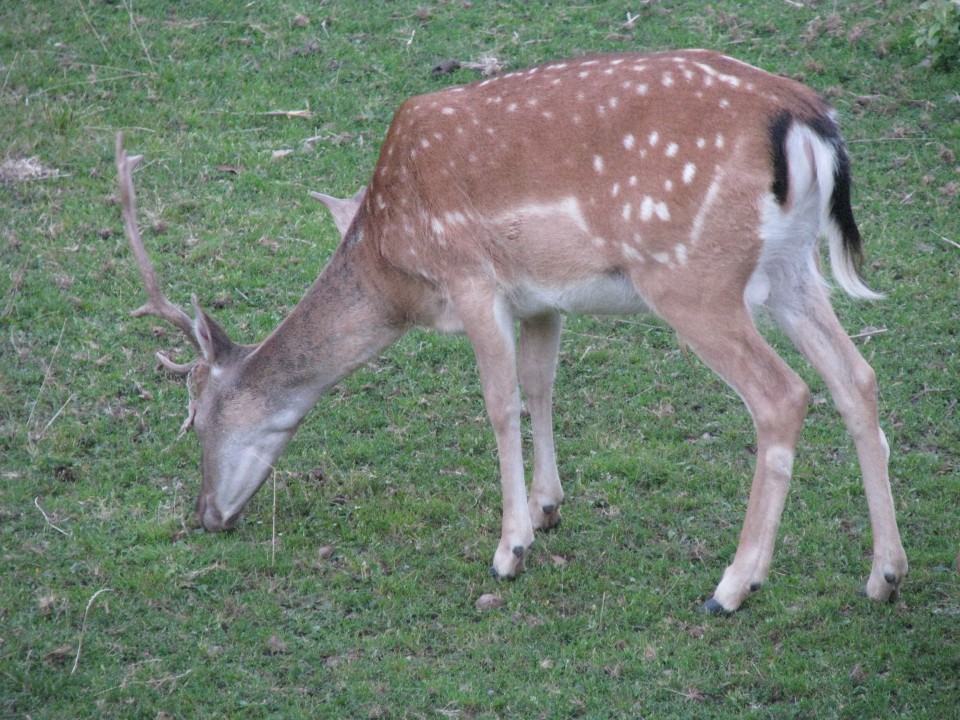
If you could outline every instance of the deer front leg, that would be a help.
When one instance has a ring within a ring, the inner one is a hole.
[[[559,313],[550,313],[521,321],[520,341],[520,378],[530,412],[533,431],[534,467],[529,503],[529,512],[534,530],[555,527],[561,520],[560,507],[564,497],[556,462],[553,434],[552,411],[552,396],[555,379],[561,324]]]
[[[528,509],[523,467],[520,428],[520,402],[512,317],[503,301],[492,290],[477,290],[474,286],[458,305],[466,331],[475,351],[486,408],[494,430],[499,456],[503,505],[501,538],[491,568],[491,575],[502,578],[514,578],[523,570],[525,557],[534,540],[534,533]]]

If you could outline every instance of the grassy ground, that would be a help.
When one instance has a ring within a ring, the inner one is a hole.
[[[960,583],[957,575],[960,426],[958,411],[960,79],[924,67],[911,39],[917,2],[543,2],[298,2],[18,1],[0,6],[0,457],[0,715],[25,718],[334,717],[951,718],[960,700]],[[211,537],[184,529],[198,485],[198,449],[192,436],[177,437],[187,398],[181,382],[155,371],[152,353],[158,346],[186,359],[183,341],[158,323],[128,317],[143,295],[122,234],[114,186],[113,135],[126,130],[129,148],[148,157],[137,177],[145,239],[177,303],[195,291],[237,340],[259,340],[295,303],[337,244],[333,227],[306,190],[350,194],[366,179],[395,106],[410,95],[478,77],[468,68],[434,79],[430,68],[447,57],[471,62],[490,54],[513,67],[586,51],[706,46],[806,80],[833,98],[854,158],[856,210],[867,242],[869,283],[888,297],[875,305],[836,300],[841,317],[879,373],[895,497],[912,573],[899,603],[877,606],[856,596],[869,568],[870,531],[854,453],[822,385],[787,347],[783,353],[815,390],[770,583],[732,618],[696,614],[733,554],[748,491],[753,433],[742,404],[652,319],[570,319],[564,336],[557,392],[557,442],[568,499],[561,529],[539,537],[524,577],[500,584],[485,574],[500,529],[496,459],[469,347],[462,339],[415,331],[320,402],[236,532]],[[482,593],[497,593],[504,607],[480,612],[473,604]]]

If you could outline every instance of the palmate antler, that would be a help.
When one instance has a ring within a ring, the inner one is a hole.
[[[129,158],[124,147],[124,133],[117,133],[115,153],[122,210],[126,236],[137,263],[140,274],[148,294],[148,302],[130,313],[135,317],[150,315],[163,319],[180,329],[198,352],[202,354],[202,348],[197,338],[194,322],[183,310],[169,301],[161,289],[155,272],[142,242],[136,219],[136,199],[132,177],[132,172],[144,157],[140,154]],[[175,363],[158,351],[157,358],[170,371],[180,375],[186,375],[195,367],[197,360],[184,364]]]

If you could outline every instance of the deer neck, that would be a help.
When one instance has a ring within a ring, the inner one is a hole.
[[[347,240],[342,243],[320,275],[298,304],[276,329],[244,361],[244,381],[256,389],[257,394],[298,413],[298,422],[331,387],[370,360],[400,337],[404,330],[391,301],[381,292],[375,277],[375,264],[370,262],[369,252],[359,244]]]

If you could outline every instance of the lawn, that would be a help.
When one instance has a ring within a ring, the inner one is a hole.
[[[957,408],[960,309],[960,74],[931,66],[914,44],[919,1],[649,2],[260,2],[128,0],[18,0],[0,8],[0,716],[23,718],[557,718],[948,718],[960,704],[960,413]],[[857,595],[870,569],[871,533],[855,452],[823,384],[772,326],[764,332],[813,390],[770,580],[736,615],[716,618],[698,613],[734,553],[752,476],[754,432],[742,403],[653,317],[567,318],[561,346],[555,413],[557,451],[567,496],[561,527],[538,536],[523,577],[500,583],[486,573],[501,529],[497,457],[470,348],[464,337],[415,330],[324,398],[302,427],[236,531],[204,535],[190,523],[200,477],[197,439],[177,433],[188,407],[183,381],[156,368],[157,348],[185,363],[192,348],[160,320],[129,317],[144,295],[122,228],[113,157],[115,133],[146,158],[136,175],[143,237],[172,301],[187,306],[192,292],[237,341],[258,342],[294,306],[339,242],[333,223],[307,191],[349,196],[368,179],[393,111],[408,96],[478,79],[490,57],[509,69],[593,51],[652,50],[688,46],[713,48],[813,85],[834,103],[853,158],[854,208],[865,239],[867,283],[887,297],[871,304],[834,296],[838,315],[878,374],[895,503],[911,570],[898,602],[878,605]],[[446,75],[431,71],[450,58],[462,65]],[[492,609],[474,605],[486,593],[500,598]]]

